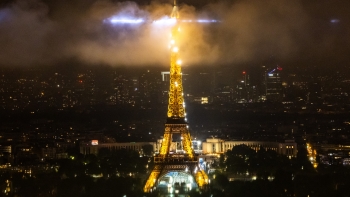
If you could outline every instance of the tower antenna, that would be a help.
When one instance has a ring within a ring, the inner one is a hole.
[[[179,14],[177,5],[176,4],[176,0],[174,0],[174,4],[173,9],[171,14],[171,18],[176,19],[180,18],[179,17]]]

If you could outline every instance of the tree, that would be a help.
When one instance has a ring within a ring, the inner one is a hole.
[[[313,172],[314,170],[314,169],[307,155],[307,149],[304,147],[300,147],[298,150],[296,161],[296,166],[298,170],[302,170],[308,172]]]
[[[245,145],[239,145],[234,147],[233,146],[232,150],[227,151],[225,155],[225,160],[226,170],[229,172],[240,173],[244,173],[249,170],[249,165],[250,161],[254,158],[256,154],[254,150]]]
[[[142,146],[143,154],[147,156],[152,156],[153,152],[153,145],[149,144],[148,145],[144,145]]]

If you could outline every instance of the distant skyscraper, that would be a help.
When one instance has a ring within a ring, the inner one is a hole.
[[[169,82],[170,74],[170,72],[168,71],[163,71],[162,73],[161,71],[162,79],[163,83],[165,80],[165,82]]]
[[[265,91],[266,99],[272,101],[281,101],[282,97],[282,87],[281,74],[282,68],[278,66],[277,67],[265,73]]]
[[[249,76],[246,71],[244,71],[243,70],[242,75],[241,79],[240,77],[236,86],[236,102],[240,103],[244,103],[249,102],[250,98],[250,81]]]

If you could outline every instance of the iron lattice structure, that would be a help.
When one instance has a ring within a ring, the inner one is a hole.
[[[176,25],[172,28],[172,32],[170,64],[170,76],[169,99],[167,114],[167,120],[165,126],[164,136],[162,142],[159,154],[154,157],[155,166],[150,175],[144,187],[144,192],[151,192],[157,184],[158,179],[169,172],[177,171],[180,172],[185,172],[194,177],[194,179],[200,188],[205,187],[208,183],[209,180],[207,175],[204,171],[200,169],[197,156],[196,156],[192,147],[192,142],[185,116],[185,107],[183,93],[182,79],[181,62],[179,59],[179,50],[177,46],[177,43],[180,31],[179,25],[177,21],[179,17],[178,9],[175,1],[171,17],[172,19],[176,20]],[[172,136],[176,133],[181,135],[182,142],[184,153],[180,154],[170,154],[170,148],[172,141]]]

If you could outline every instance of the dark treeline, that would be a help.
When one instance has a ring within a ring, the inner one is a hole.
[[[152,161],[149,157],[141,155],[137,152],[123,149],[119,150],[111,151],[107,149],[101,149],[97,156],[92,154],[83,156],[77,150],[73,149],[69,151],[69,159],[64,159],[52,161],[47,161],[41,164],[32,165],[31,172],[2,172],[0,176],[0,188],[6,188],[6,180],[10,181],[11,194],[14,196],[32,197],[43,196],[60,196],[64,197],[75,196],[87,197],[100,196],[141,196],[143,192],[142,188],[144,184],[142,180],[147,176],[149,167],[152,170]],[[47,171],[40,171],[35,170],[37,165],[47,165]],[[145,154],[149,154],[149,147],[144,147]]]

